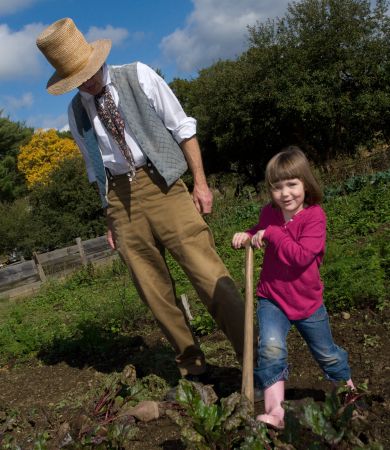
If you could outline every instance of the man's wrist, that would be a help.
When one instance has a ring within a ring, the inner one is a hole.
[[[209,189],[209,187],[207,181],[205,177],[195,178],[194,176],[194,188],[201,190]]]

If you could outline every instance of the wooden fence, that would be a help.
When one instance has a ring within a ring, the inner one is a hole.
[[[45,253],[34,253],[32,260],[11,264],[0,269],[0,299],[11,299],[29,295],[37,291],[48,279],[59,278],[63,277],[77,269],[90,263],[97,264],[108,262],[117,256],[117,253],[110,248],[105,236],[83,241],[77,237],[75,245]]]

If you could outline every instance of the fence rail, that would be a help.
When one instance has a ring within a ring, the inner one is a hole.
[[[77,269],[90,263],[97,264],[106,263],[117,257],[117,253],[110,248],[105,236],[83,241],[77,237],[75,245],[45,253],[34,253],[32,260],[11,264],[0,269],[0,299],[11,299],[29,295],[35,292],[49,279],[64,277]]]

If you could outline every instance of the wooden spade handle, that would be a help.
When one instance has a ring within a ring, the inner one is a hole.
[[[249,242],[245,249],[245,309],[244,340],[243,368],[242,377],[242,386],[241,393],[246,396],[254,408],[254,402],[253,357],[253,306],[253,249]]]

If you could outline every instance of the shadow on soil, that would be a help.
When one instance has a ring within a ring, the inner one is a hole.
[[[174,361],[175,356],[169,345],[160,340],[149,345],[142,336],[127,336],[105,330],[93,324],[84,324],[72,338],[58,338],[54,340],[51,346],[41,349],[37,356],[41,361],[48,365],[55,365],[61,362],[66,362],[69,366],[79,368],[91,367],[102,373],[121,372],[127,364],[131,364],[135,366],[139,378],[152,374],[156,374],[171,384],[180,377]]]
[[[161,448],[164,450],[185,450],[186,448],[186,447],[182,442],[181,440],[168,440],[163,443]]]
[[[51,346],[40,350],[37,356],[45,365],[55,365],[64,361],[68,366],[80,369],[91,367],[103,373],[121,372],[129,363],[135,367],[137,374],[137,378],[142,378],[153,373],[165,380],[169,385],[174,386],[178,383],[180,376],[175,363],[175,355],[169,344],[160,339],[147,343],[143,337],[138,335],[131,337],[108,331],[91,324],[85,324],[78,329],[77,337],[69,338],[58,338],[54,340]],[[219,397],[226,397],[235,392],[240,391],[241,385],[241,370],[233,367],[222,367],[208,364],[208,384],[211,384]]]
[[[46,364],[53,365],[64,362],[73,367],[79,368],[92,367],[102,373],[121,372],[127,364],[132,364],[136,369],[137,377],[141,378],[151,374],[154,374],[166,380],[169,385],[176,385],[179,378],[179,373],[174,362],[175,355],[168,344],[161,341],[148,345],[142,336],[126,336],[105,330],[93,324],[86,324],[78,330],[77,338],[57,338],[50,347],[41,350],[37,357]],[[233,392],[240,391],[241,381],[241,371],[233,367],[222,367],[208,364],[209,384],[213,385],[218,397],[227,397]],[[324,401],[325,397],[324,391],[319,389],[287,389],[286,394],[286,400],[298,400],[310,397],[317,401]]]
[[[121,372],[129,363],[135,367],[138,378],[142,378],[153,373],[165,380],[169,385],[174,386],[178,383],[180,375],[175,363],[175,355],[169,344],[160,339],[153,339],[150,344],[141,336],[127,336],[105,330],[93,324],[85,324],[77,331],[77,337],[69,338],[58,338],[54,340],[51,346],[40,350],[37,356],[44,364],[53,365],[64,362],[70,366],[81,369],[91,367],[103,373]],[[233,367],[221,367],[213,365],[208,365],[209,383],[213,385],[218,397],[225,397],[236,391],[240,391],[241,379],[241,371]]]
[[[302,400],[307,398],[311,398],[315,401],[319,401],[323,402],[325,399],[325,394],[324,390],[318,389],[300,389],[294,388],[296,389],[287,389],[285,395],[286,400]]]

